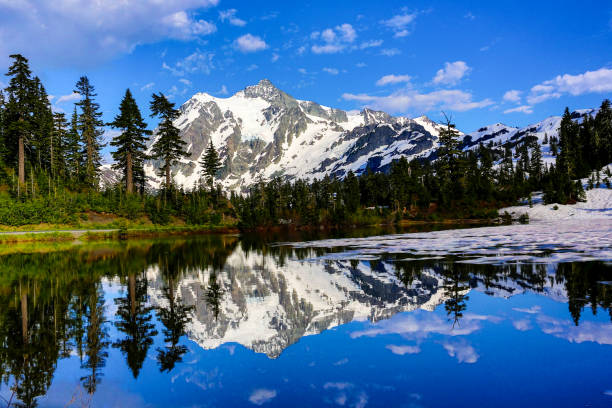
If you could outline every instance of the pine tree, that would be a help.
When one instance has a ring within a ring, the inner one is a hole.
[[[559,128],[559,143],[560,151],[557,160],[557,170],[568,174],[570,178],[574,176],[575,170],[575,152],[573,148],[575,144],[574,140],[577,135],[577,129],[576,125],[572,119],[568,108],[566,106]]]
[[[542,177],[543,167],[542,153],[539,144],[536,139],[533,144],[532,152],[530,162],[530,168],[529,175],[532,182],[532,187],[537,188],[540,186],[540,182]]]
[[[129,89],[127,89],[119,107],[120,112],[110,124],[108,125],[121,130],[121,133],[113,138],[109,145],[117,148],[112,154],[115,161],[113,168],[124,171],[124,178],[126,185],[126,190],[129,195],[134,192],[134,178],[135,172],[138,179],[142,179],[143,167],[143,162],[147,157],[144,152],[147,135],[152,133],[146,129],[146,123],[144,122],[138,107]]]
[[[4,163],[7,155],[6,146],[7,141],[6,140],[6,106],[4,94],[4,90],[0,89],[0,166],[4,166]]]
[[[29,66],[28,60],[20,54],[14,54],[9,56],[14,60],[6,75],[11,77],[9,85],[6,89],[8,95],[7,108],[7,136],[5,140],[9,146],[9,154],[14,154],[16,158],[19,185],[25,185],[25,146],[28,142],[32,126],[31,112],[33,103],[31,94],[32,86],[31,72]]]
[[[157,138],[152,147],[152,158],[163,161],[160,171],[160,175],[165,177],[165,188],[169,189],[171,185],[171,167],[182,157],[187,157],[186,144],[180,137],[180,132],[178,128],[174,126],[173,121],[179,116],[180,112],[175,108],[175,104],[170,102],[161,92],[159,95],[153,94],[151,104],[150,102],[151,116],[158,116],[161,120],[156,133]]]
[[[222,166],[220,159],[217,152],[214,147],[211,139],[209,145],[204,154],[200,162],[202,170],[202,175],[205,179],[208,185],[211,192],[213,191],[214,179]]]
[[[598,156],[598,161],[599,167],[608,164],[612,161],[612,107],[609,99],[605,99],[602,103],[594,121],[594,132],[596,133]]]
[[[104,124],[101,118],[102,116],[99,105],[94,99],[97,95],[94,86],[90,84],[89,80],[86,76],[82,76],[77,83],[75,91],[80,94],[81,100],[75,104],[81,109],[78,121],[78,126],[83,144],[85,160],[84,167],[84,182],[91,188],[97,188],[99,181],[99,169],[101,162],[100,150],[103,147],[101,139],[104,132],[102,128]]]
[[[81,141],[78,129],[78,116],[76,106],[75,107],[71,119],[70,127],[66,135],[65,152],[65,158],[67,170],[71,179],[74,181],[78,180],[81,174],[81,167],[84,162],[83,157],[83,152],[81,144]]]
[[[32,105],[32,121],[30,151],[30,163],[35,164],[39,170],[50,169],[50,142],[53,129],[53,114],[46,90],[38,77],[34,77],[31,83]]]
[[[442,202],[449,202],[453,198],[458,198],[457,189],[460,188],[458,181],[460,176],[459,159],[460,152],[459,147],[458,132],[455,127],[447,117],[445,127],[439,132],[439,142],[437,166],[437,174],[441,181]]]
[[[57,111],[53,116],[53,131],[49,143],[50,167],[50,172],[53,177],[61,176],[65,175],[66,163],[65,159],[66,155],[66,145],[68,137],[67,123],[66,121],[65,114]]]

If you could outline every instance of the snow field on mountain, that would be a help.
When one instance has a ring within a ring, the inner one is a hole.
[[[537,221],[587,220],[589,219],[607,221],[612,223],[612,189],[607,188],[603,182],[599,183],[598,188],[587,190],[588,182],[589,178],[583,178],[581,182],[585,191],[586,201],[570,205],[555,204],[544,204],[542,200],[542,193],[535,194],[532,199],[533,206],[529,207],[526,202],[521,205],[499,209],[500,214],[507,212],[514,216],[518,217],[522,214],[528,214],[530,222]],[[604,167],[600,170],[601,179],[607,167],[612,172],[612,164]]]

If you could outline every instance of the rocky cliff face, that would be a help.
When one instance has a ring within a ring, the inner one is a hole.
[[[219,152],[223,162],[220,178],[227,189],[243,189],[259,179],[268,179],[277,176],[287,178],[320,178],[326,175],[343,176],[350,170],[359,173],[369,167],[373,170],[381,170],[393,160],[402,156],[414,157],[429,156],[436,147],[440,126],[424,117],[413,120],[367,109],[360,112],[348,112],[319,105],[315,102],[298,100],[278,89],[266,79],[249,87],[228,98],[217,98],[204,93],[197,93],[181,107],[181,115],[175,122],[188,146],[189,156],[173,168],[173,176],[178,185],[191,189],[199,180],[199,160],[211,140]],[[149,162],[145,169],[152,188],[158,187],[161,180],[155,173],[159,163]]]

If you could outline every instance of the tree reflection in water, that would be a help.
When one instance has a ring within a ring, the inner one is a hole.
[[[164,342],[154,349],[159,370],[166,373],[174,370],[189,350],[184,343],[186,328],[194,317],[194,306],[185,303],[185,297],[180,294],[180,282],[205,270],[210,271],[207,282],[202,285],[203,299],[220,325],[225,288],[229,298],[237,284],[225,269],[226,258],[240,250],[246,258],[251,254],[265,254],[281,267],[290,259],[307,259],[323,255],[324,249],[294,249],[288,246],[269,246],[255,239],[240,240],[233,236],[212,236],[189,240],[167,240],[94,245],[60,250],[0,255],[0,382],[9,389],[10,405],[34,407],[50,387],[59,360],[74,356],[80,360],[82,388],[92,396],[102,380],[111,345],[120,351],[134,378],[138,377],[159,330]],[[458,325],[469,307],[468,291],[478,286],[489,292],[525,289],[538,293],[551,284],[562,285],[567,295],[569,312],[575,324],[579,326],[582,312],[588,307],[595,313],[602,308],[612,317],[612,286],[604,282],[612,280],[612,266],[602,262],[567,263],[555,265],[534,264],[478,265],[454,262],[450,259],[428,260],[404,260],[396,256],[392,263],[405,291],[427,271],[443,283],[437,287],[431,282],[432,290],[445,290],[444,306],[451,324]],[[269,275],[267,281],[276,282],[277,288],[262,287],[263,278],[252,281],[253,291],[261,296],[276,290],[283,304],[297,319],[308,320],[314,317],[312,310],[287,287],[283,277]],[[356,279],[359,267],[367,267],[375,274],[381,263],[354,260],[345,264],[345,272],[370,295],[382,299],[389,294],[378,288],[373,277],[368,281]],[[120,281],[124,292],[115,301],[118,311],[111,321],[107,320],[104,282]],[[146,274],[153,268],[159,272],[161,300],[153,307],[148,297],[151,283]],[[109,333],[111,323],[119,330],[119,338],[111,339]],[[263,266],[253,267],[253,273],[269,274]]]

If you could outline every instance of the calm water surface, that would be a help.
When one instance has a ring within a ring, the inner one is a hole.
[[[0,249],[0,406],[192,407],[239,406],[447,407],[452,406],[503,406],[612,407],[612,265],[604,260],[567,257],[569,249],[547,244],[507,253],[507,244],[495,245],[496,237],[468,253],[438,249],[433,241],[418,249],[408,249],[394,240],[372,247],[371,240],[311,242],[316,236],[215,236],[99,244],[4,247]],[[410,242],[424,242],[430,235],[410,236]]]

